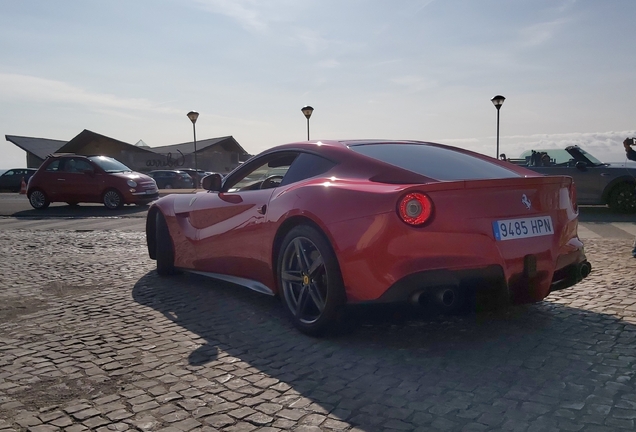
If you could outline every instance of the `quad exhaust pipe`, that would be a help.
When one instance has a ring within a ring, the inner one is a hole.
[[[580,280],[584,279],[585,278],[590,274],[591,270],[591,264],[587,261],[583,261],[578,267],[578,275]]]
[[[447,310],[453,309],[459,302],[459,291],[457,286],[450,285],[448,286],[443,286],[430,288],[425,291],[419,291],[413,294],[411,298],[411,303],[421,306],[432,302],[444,309]]]

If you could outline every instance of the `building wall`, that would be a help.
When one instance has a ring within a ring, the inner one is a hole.
[[[89,155],[102,155],[112,157],[123,163],[133,170],[138,171],[147,171],[145,162],[155,156],[153,152],[105,138],[98,138],[83,145],[81,149],[76,150],[76,154]]]
[[[42,164],[44,160],[38,157],[31,153],[27,152],[27,168],[33,168],[37,169]]]
[[[85,143],[81,142],[71,143],[61,150],[88,156],[93,155],[102,155],[115,158],[135,171],[146,172],[159,169],[195,168],[195,158],[193,153],[184,154],[178,151],[174,152],[160,153],[149,148],[137,147],[104,137],[98,136]],[[220,143],[198,151],[196,161],[197,168],[207,171],[217,172],[225,174],[229,172],[239,164],[240,153],[236,151],[229,151],[224,148],[224,144]],[[39,168],[43,160],[31,153],[27,153],[27,167]],[[232,145],[228,147],[233,149],[237,146]]]
[[[228,173],[238,165],[239,157],[239,152],[229,152],[222,149],[218,146],[211,146],[201,151],[197,152],[196,163],[197,168],[207,171],[223,173]],[[144,164],[143,171],[147,171],[159,169],[195,168],[195,158],[193,153],[184,155],[182,152],[170,153],[157,153],[150,159],[140,160],[140,163]]]

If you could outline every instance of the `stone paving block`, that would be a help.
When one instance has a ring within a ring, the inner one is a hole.
[[[158,402],[157,402],[153,400],[147,402],[135,405],[132,406],[132,410],[134,413],[138,413],[144,411],[151,410],[160,406]]]
[[[59,431],[59,428],[49,425],[40,425],[36,426],[31,426],[27,428],[28,432],[55,432]]]
[[[234,424],[235,420],[231,417],[225,414],[218,414],[212,415],[203,419],[204,423],[216,428],[223,428],[226,426]]]
[[[66,416],[62,416],[54,419],[50,421],[47,422],[50,423],[50,424],[61,428],[73,425],[73,421],[70,417]]]

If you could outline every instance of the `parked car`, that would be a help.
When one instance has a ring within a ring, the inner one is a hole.
[[[204,192],[164,196],[149,208],[146,230],[148,252],[160,275],[170,275],[184,269],[242,285],[263,293],[279,296],[297,329],[315,336],[337,327],[344,305],[356,303],[434,302],[444,311],[453,310],[478,290],[494,290],[519,302],[539,302],[553,290],[572,286],[588,274],[591,268],[578,235],[572,178],[561,176],[543,176],[522,167],[457,148],[423,141],[307,141],[279,146],[255,156],[222,179],[217,173],[203,179]]]
[[[79,203],[103,203],[108,209],[116,209],[126,204],[133,204],[144,205],[158,198],[158,191],[155,181],[149,176],[133,171],[125,165],[113,158],[104,156],[87,156],[71,154],[50,155],[31,178],[28,184],[27,193],[30,203],[35,209],[45,209],[53,202],[65,202],[71,205]]]
[[[204,177],[210,174],[212,174],[212,172],[205,171],[201,169],[196,170],[192,168],[180,168],[180,171],[183,171],[189,174],[193,181],[196,186],[197,187],[201,187],[201,183],[200,183],[203,178]]]
[[[178,170],[156,170],[148,172],[148,175],[154,179],[159,189],[190,189],[194,188],[194,183],[189,174],[184,171]]]
[[[517,159],[513,159],[509,161],[545,175],[565,175],[573,177],[576,188],[577,204],[601,205],[606,204],[614,211],[625,213],[636,213],[636,168],[630,166],[625,163],[603,163],[589,153],[577,146],[570,146],[563,149],[531,150],[525,152]]]
[[[10,169],[3,173],[0,177],[0,190],[8,190],[12,192],[19,192],[21,187],[22,179],[27,183],[30,177],[38,170],[29,168],[13,168],[15,169]]]

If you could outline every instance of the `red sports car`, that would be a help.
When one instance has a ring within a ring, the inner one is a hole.
[[[307,334],[318,335],[336,326],[346,303],[437,302],[442,309],[451,309],[476,289],[499,291],[519,302],[539,302],[553,290],[569,287],[588,275],[591,269],[577,234],[578,215],[574,184],[569,176],[543,176],[513,164],[454,147],[417,141],[352,140],[299,142],[276,147],[255,156],[225,177],[213,173],[202,180],[205,192],[164,196],[149,208],[146,231],[149,256],[157,261],[158,274],[167,275],[183,270],[204,274],[281,298],[295,326]]]

